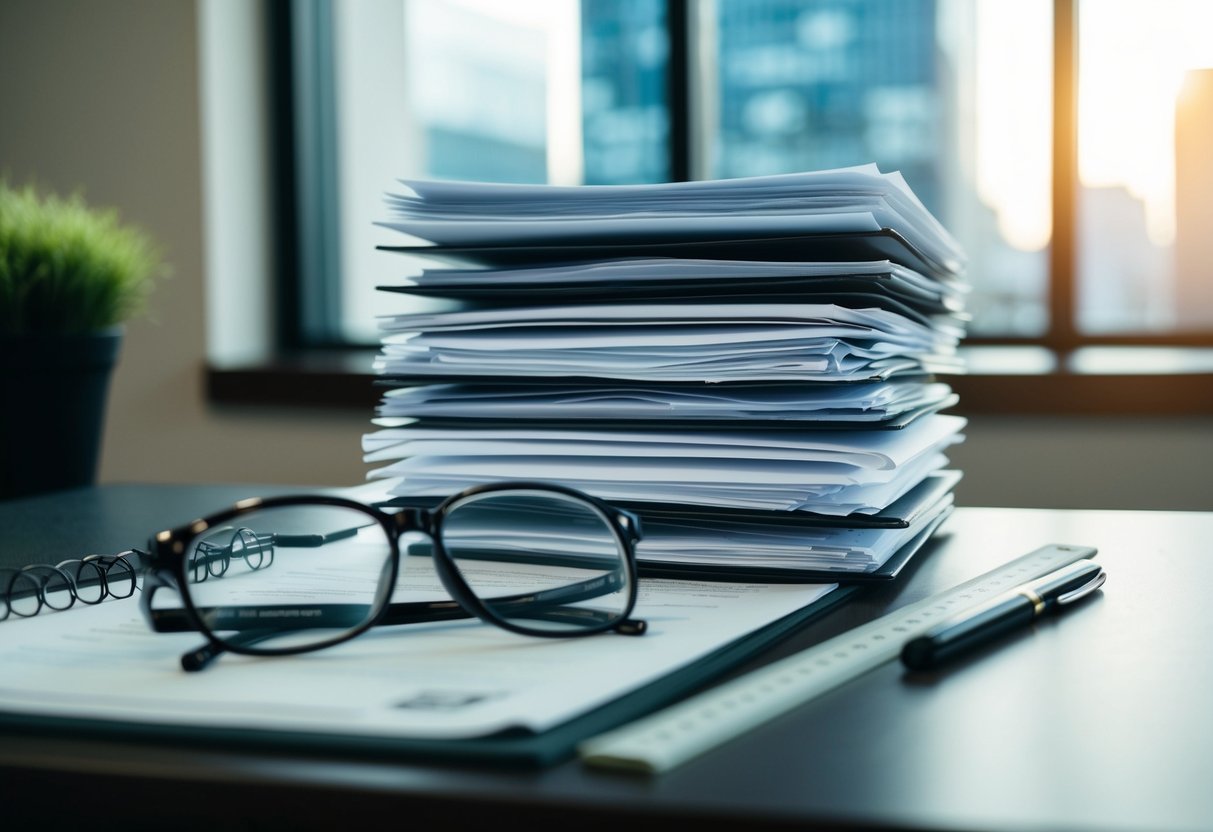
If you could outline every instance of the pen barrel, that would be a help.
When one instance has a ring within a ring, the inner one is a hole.
[[[1004,635],[1029,623],[1036,616],[1035,605],[1026,597],[1018,594],[991,603],[983,609],[967,612],[958,619],[944,622],[922,635],[907,642],[902,651],[902,664],[913,670],[927,670],[969,651],[996,640]]]

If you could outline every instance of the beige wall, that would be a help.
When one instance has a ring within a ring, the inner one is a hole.
[[[329,414],[275,409],[216,409],[204,398],[205,322],[204,249],[201,175],[197,14],[192,0],[4,0],[0,5],[0,168],[16,184],[32,180],[64,192],[81,188],[90,202],[118,207],[124,218],[145,227],[165,248],[175,274],[154,295],[154,319],[131,323],[112,387],[100,476],[105,481],[225,481],[342,485],[360,482],[365,472],[358,446],[370,413]]]
[[[154,319],[132,322],[112,390],[101,472],[102,481],[198,481],[340,485],[360,483],[366,471],[358,446],[371,414],[353,410],[324,412],[261,408],[214,408],[206,402],[203,386],[206,338],[197,12],[191,0],[1,0],[0,5],[0,170],[19,183],[33,179],[61,191],[81,188],[93,203],[117,206],[126,218],[145,227],[165,246],[176,275],[155,294]],[[1213,509],[1213,420],[1089,420],[977,418],[971,423],[967,441],[952,454],[955,465],[966,472],[957,497],[962,504]]]

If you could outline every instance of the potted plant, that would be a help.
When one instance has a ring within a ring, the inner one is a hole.
[[[51,194],[39,194],[32,185],[17,189],[0,179],[0,385],[4,391],[0,408],[0,499],[92,484],[95,480],[110,377],[119,354],[125,321],[144,311],[153,282],[165,271],[160,254],[145,232],[121,222],[115,210],[91,208],[79,195],[64,198]]]

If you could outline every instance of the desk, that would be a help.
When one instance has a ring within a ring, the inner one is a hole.
[[[10,827],[68,817],[76,827],[121,825],[124,829],[347,828],[387,818],[421,829],[557,826],[575,830],[726,829],[1207,830],[1213,828],[1213,614],[1213,513],[1035,510],[961,507],[894,585],[870,589],[789,639],[761,660],[775,659],[967,579],[1047,543],[1094,545],[1109,577],[1103,593],[939,674],[911,680],[891,663],[663,776],[652,778],[587,770],[576,759],[539,772],[394,761],[111,742],[18,734],[0,736],[0,804]],[[148,533],[253,492],[255,487],[115,486],[0,503],[0,560],[50,560],[141,543]]]

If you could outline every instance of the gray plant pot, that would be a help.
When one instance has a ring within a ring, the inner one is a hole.
[[[111,375],[120,351],[123,329],[116,327],[88,335],[48,335],[0,336],[0,446],[0,499],[95,484]]]

